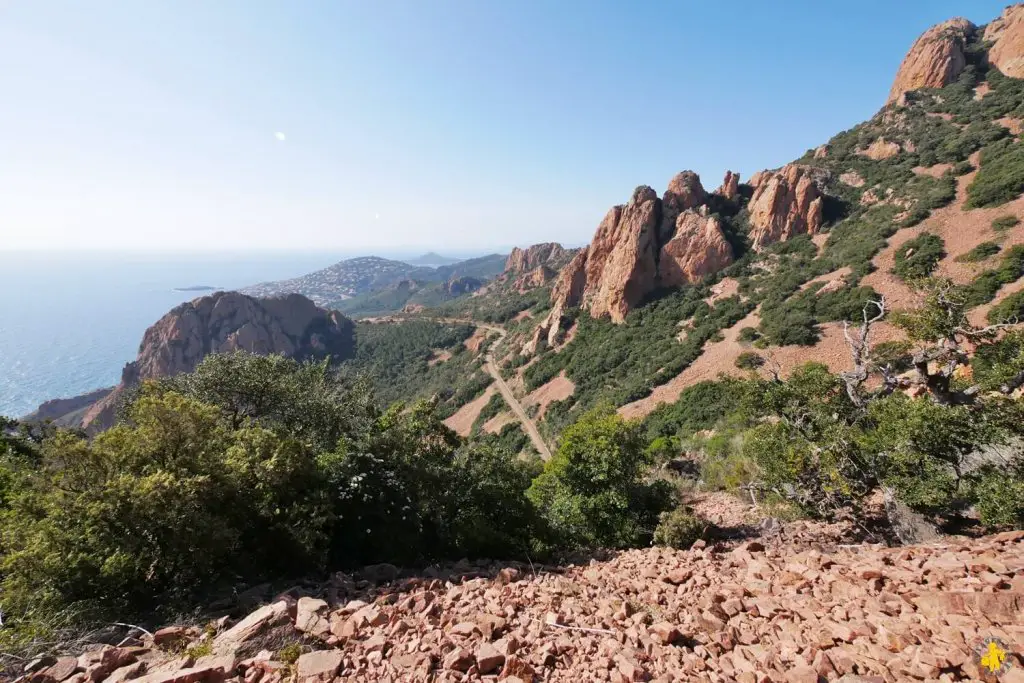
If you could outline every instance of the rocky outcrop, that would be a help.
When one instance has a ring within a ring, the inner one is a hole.
[[[992,43],[988,55],[989,63],[999,69],[1004,75],[1016,78],[1024,78],[1024,4],[1016,4],[1006,8],[1001,16],[987,26],[983,36],[984,41]]]
[[[702,185],[698,174],[692,171],[684,171],[671,178],[662,200],[662,217],[658,232],[659,243],[663,243],[670,239],[675,229],[676,219],[682,212],[705,204],[707,200],[707,194]]]
[[[968,37],[975,31],[976,27],[968,19],[956,18],[933,27],[918,38],[902,62],[891,89],[887,103],[899,102],[907,92],[923,88],[938,88],[952,83],[963,71],[967,64],[964,49]]]
[[[545,285],[555,278],[556,271],[546,265],[541,265],[533,269],[518,276],[513,283],[513,287],[518,291],[522,293]]]
[[[562,332],[562,318],[567,307],[582,306],[594,317],[608,316],[613,322],[620,322],[656,288],[697,282],[732,262],[734,256],[718,218],[708,215],[707,201],[709,197],[696,173],[685,171],[672,178],[662,200],[649,186],[637,187],[627,204],[612,207],[601,222],[589,246],[579,252],[557,277],[551,293],[552,310],[546,319],[540,323],[523,349],[527,354],[537,351],[543,344],[556,345]],[[729,173],[724,184],[727,192],[738,191],[738,176]]]
[[[739,194],[739,187],[740,175],[731,171],[727,171],[724,178],[722,185],[717,189],[715,193],[727,199],[735,199]]]
[[[800,521],[761,525],[760,539],[700,541],[683,550],[660,547],[626,550],[606,559],[559,567],[531,564],[460,561],[376,582],[336,571],[326,583],[306,582],[234,622],[227,617],[204,624],[168,626],[151,634],[116,626],[116,645],[90,645],[85,651],[5,664],[10,680],[22,673],[24,683],[226,683],[483,681],[530,683],[542,681],[810,681],[989,680],[976,653],[984,638],[996,636],[1009,648],[1024,624],[1023,531],[903,547],[856,543],[841,527],[832,532],[824,524]],[[1019,681],[1015,662],[998,680]],[[298,651],[295,662],[285,661],[285,650]]]
[[[802,234],[816,234],[821,227],[823,214],[823,194],[820,188],[823,179],[822,170],[790,163],[778,171],[766,171],[756,174],[758,183],[748,206],[751,229],[750,238],[755,249]]]
[[[82,410],[101,400],[113,391],[113,387],[107,387],[82,395],[70,398],[54,399],[43,403],[32,413],[20,419],[25,422],[41,422],[52,421],[62,424],[62,420],[71,414]]]
[[[891,141],[887,141],[883,136],[874,141],[864,149],[855,151],[855,153],[876,161],[888,159],[898,155],[902,150],[901,144]]]
[[[562,331],[562,318],[566,309],[580,305],[587,285],[587,273],[586,269],[589,255],[589,246],[579,251],[559,273],[553,285],[551,295],[552,309],[547,317],[537,326],[532,337],[523,348],[523,354],[533,354],[540,350],[545,343],[550,346],[555,346],[559,342]]]
[[[484,285],[484,281],[478,278],[467,276],[450,279],[442,286],[445,294],[452,297],[456,297],[477,291]]]
[[[178,305],[145,332],[137,358],[123,369],[121,383],[107,396],[92,406],[84,416],[82,426],[95,432],[113,424],[117,405],[126,390],[145,380],[171,376],[192,371],[208,354],[240,350],[263,355],[278,354],[296,358],[348,357],[354,348],[354,324],[339,313],[318,308],[312,301],[298,294],[266,299],[258,299],[235,292],[219,292]]]
[[[721,223],[717,216],[704,216],[693,210],[687,210],[678,216],[674,236],[662,246],[659,261],[659,272],[660,286],[671,287],[695,283],[733,263],[733,251],[723,232]]]
[[[541,266],[558,267],[564,262],[567,252],[559,243],[539,243],[524,249],[517,247],[513,248],[506,261],[505,268],[505,273],[512,274],[519,274],[532,271]]]
[[[635,190],[628,204],[623,207],[615,207],[607,214],[590,246],[586,270],[585,302],[593,317],[609,316],[613,322],[621,322],[625,316],[655,286],[657,271],[657,231],[661,215],[661,203],[653,189],[642,185]]]

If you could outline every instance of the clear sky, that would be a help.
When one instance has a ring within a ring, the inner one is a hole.
[[[490,0],[0,0],[0,249],[114,248],[149,249],[371,249],[375,247],[484,248],[556,240],[569,244],[586,243],[609,206],[626,200],[635,186],[648,183],[661,193],[674,172],[693,168],[712,189],[728,168],[747,176],[761,168],[779,166],[873,114],[883,104],[898,64],[916,36],[933,23],[962,14],[980,24],[997,17],[1007,0],[812,0],[758,1]]]

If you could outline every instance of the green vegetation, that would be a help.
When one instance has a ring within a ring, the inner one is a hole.
[[[960,296],[969,308],[989,302],[994,298],[1001,287],[1019,280],[1024,274],[1024,245],[1016,245],[1004,251],[998,268],[988,270],[981,273],[969,284],[963,287]]]
[[[574,341],[557,354],[545,354],[523,373],[529,391],[544,384],[564,369],[577,387],[573,398],[587,409],[604,400],[617,406],[647,396],[653,388],[674,376],[700,355],[706,342],[718,332],[742,319],[752,307],[733,297],[720,300],[712,307],[703,301],[707,294],[704,288],[689,288],[668,294],[630,313],[623,324],[616,325],[606,320],[596,320],[587,315],[580,315],[577,320],[579,326]],[[689,321],[687,327],[680,327],[680,321]],[[684,337],[680,343],[676,335]]]
[[[1013,293],[997,304],[990,309],[987,315],[987,320],[994,324],[1017,323],[1024,319],[1024,291]]]
[[[755,327],[745,327],[740,329],[736,339],[741,343],[752,343],[757,341],[761,336]]]
[[[510,453],[478,444],[463,445],[426,403],[380,410],[368,386],[349,383],[324,365],[237,353],[206,358],[195,374],[145,386],[127,409],[127,421],[88,442],[72,432],[58,432],[35,442],[5,431],[0,461],[2,565],[5,622],[34,629],[53,615],[76,614],[82,619],[118,618],[178,607],[242,581],[254,582],[376,562],[417,563],[447,557],[521,555],[533,541],[536,514],[524,495],[536,470]]]
[[[672,503],[671,490],[664,481],[645,482],[649,461],[640,425],[625,421],[608,407],[602,407],[587,413],[564,432],[557,452],[534,481],[527,495],[546,518],[553,541],[564,547],[604,547],[621,548],[647,544],[651,540],[660,514],[669,509]]]
[[[930,276],[940,260],[946,255],[943,240],[934,234],[928,233],[923,233],[906,242],[897,249],[894,255],[894,266],[892,272],[906,282],[917,280]]]
[[[709,526],[707,522],[699,518],[689,508],[681,507],[674,510],[663,512],[659,517],[659,522],[654,533],[653,540],[655,544],[678,549],[687,549],[704,536]]]
[[[1020,224],[1020,220],[1016,217],[1011,215],[1005,215],[997,218],[993,220],[991,225],[992,229],[998,233],[1007,231]]]
[[[480,358],[465,348],[463,342],[474,333],[472,325],[451,325],[425,321],[410,321],[399,324],[379,323],[358,323],[356,332],[357,344],[355,356],[341,365],[343,371],[349,378],[364,377],[373,384],[378,398],[384,405],[399,400],[429,399],[436,396],[439,401],[439,414],[446,417],[477,396],[492,380],[482,369]],[[447,361],[430,364],[437,349],[449,351],[453,356]]]
[[[989,207],[1002,205],[1019,197],[1024,190],[1024,147],[1013,141],[1002,141],[983,150],[979,171],[967,189],[968,197],[966,204],[967,208]]]
[[[996,242],[986,241],[976,246],[966,253],[956,257],[956,261],[960,262],[973,263],[979,262],[987,259],[1001,251],[1001,247]]]
[[[487,421],[496,416],[503,410],[508,409],[500,393],[495,391],[484,406],[474,423],[473,428],[473,433],[478,433],[482,427]]]
[[[765,361],[759,354],[751,351],[742,352],[736,359],[735,366],[740,369],[751,371],[756,369],[764,365]]]
[[[817,283],[801,292],[787,298],[771,298],[762,303],[760,331],[766,341],[779,346],[794,344],[803,345],[812,345],[820,339],[818,325],[825,322],[858,319],[867,302],[878,297],[871,287],[844,287],[821,294],[824,283]]]

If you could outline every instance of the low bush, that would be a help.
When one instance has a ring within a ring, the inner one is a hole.
[[[591,548],[595,547],[622,548],[650,543],[659,516],[672,505],[672,490],[664,480],[645,481],[651,459],[639,423],[625,421],[608,406],[591,410],[563,432],[557,451],[533,483],[527,494],[546,520],[554,541],[561,547]]]
[[[940,237],[930,233],[924,233],[906,242],[897,249],[894,256],[895,263],[892,272],[903,280],[908,282],[925,278],[931,274],[938,263],[945,256],[944,243]]]
[[[735,359],[735,365],[738,369],[752,371],[764,365],[766,360],[757,353],[750,351],[744,351]]]
[[[1024,291],[1013,293],[990,309],[987,315],[988,322],[995,324],[1018,323],[1024,320]]]
[[[686,507],[682,507],[661,513],[658,524],[654,532],[653,539],[654,544],[677,549],[688,549],[705,535],[710,526],[708,522],[699,518],[692,510]]]
[[[983,151],[980,166],[977,174],[967,189],[968,198],[965,205],[967,209],[998,206],[1018,198],[1024,190],[1024,145],[1010,141],[1002,141],[992,145]]]
[[[996,242],[986,241],[978,245],[967,252],[956,257],[956,262],[976,263],[988,259],[1001,251],[1001,247]]]
[[[992,229],[997,232],[1004,232],[1020,224],[1020,220],[1016,216],[1006,215],[994,219],[991,224]]]

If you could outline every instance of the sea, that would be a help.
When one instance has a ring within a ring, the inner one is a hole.
[[[118,383],[124,365],[135,358],[144,331],[174,306],[211,292],[184,291],[180,288],[204,286],[230,290],[261,282],[297,277],[328,266],[340,260],[368,254],[335,252],[263,252],[241,253],[4,252],[0,250],[0,416],[17,417],[27,414],[48,399],[74,396]],[[386,258],[408,258],[414,254],[375,253]]]

